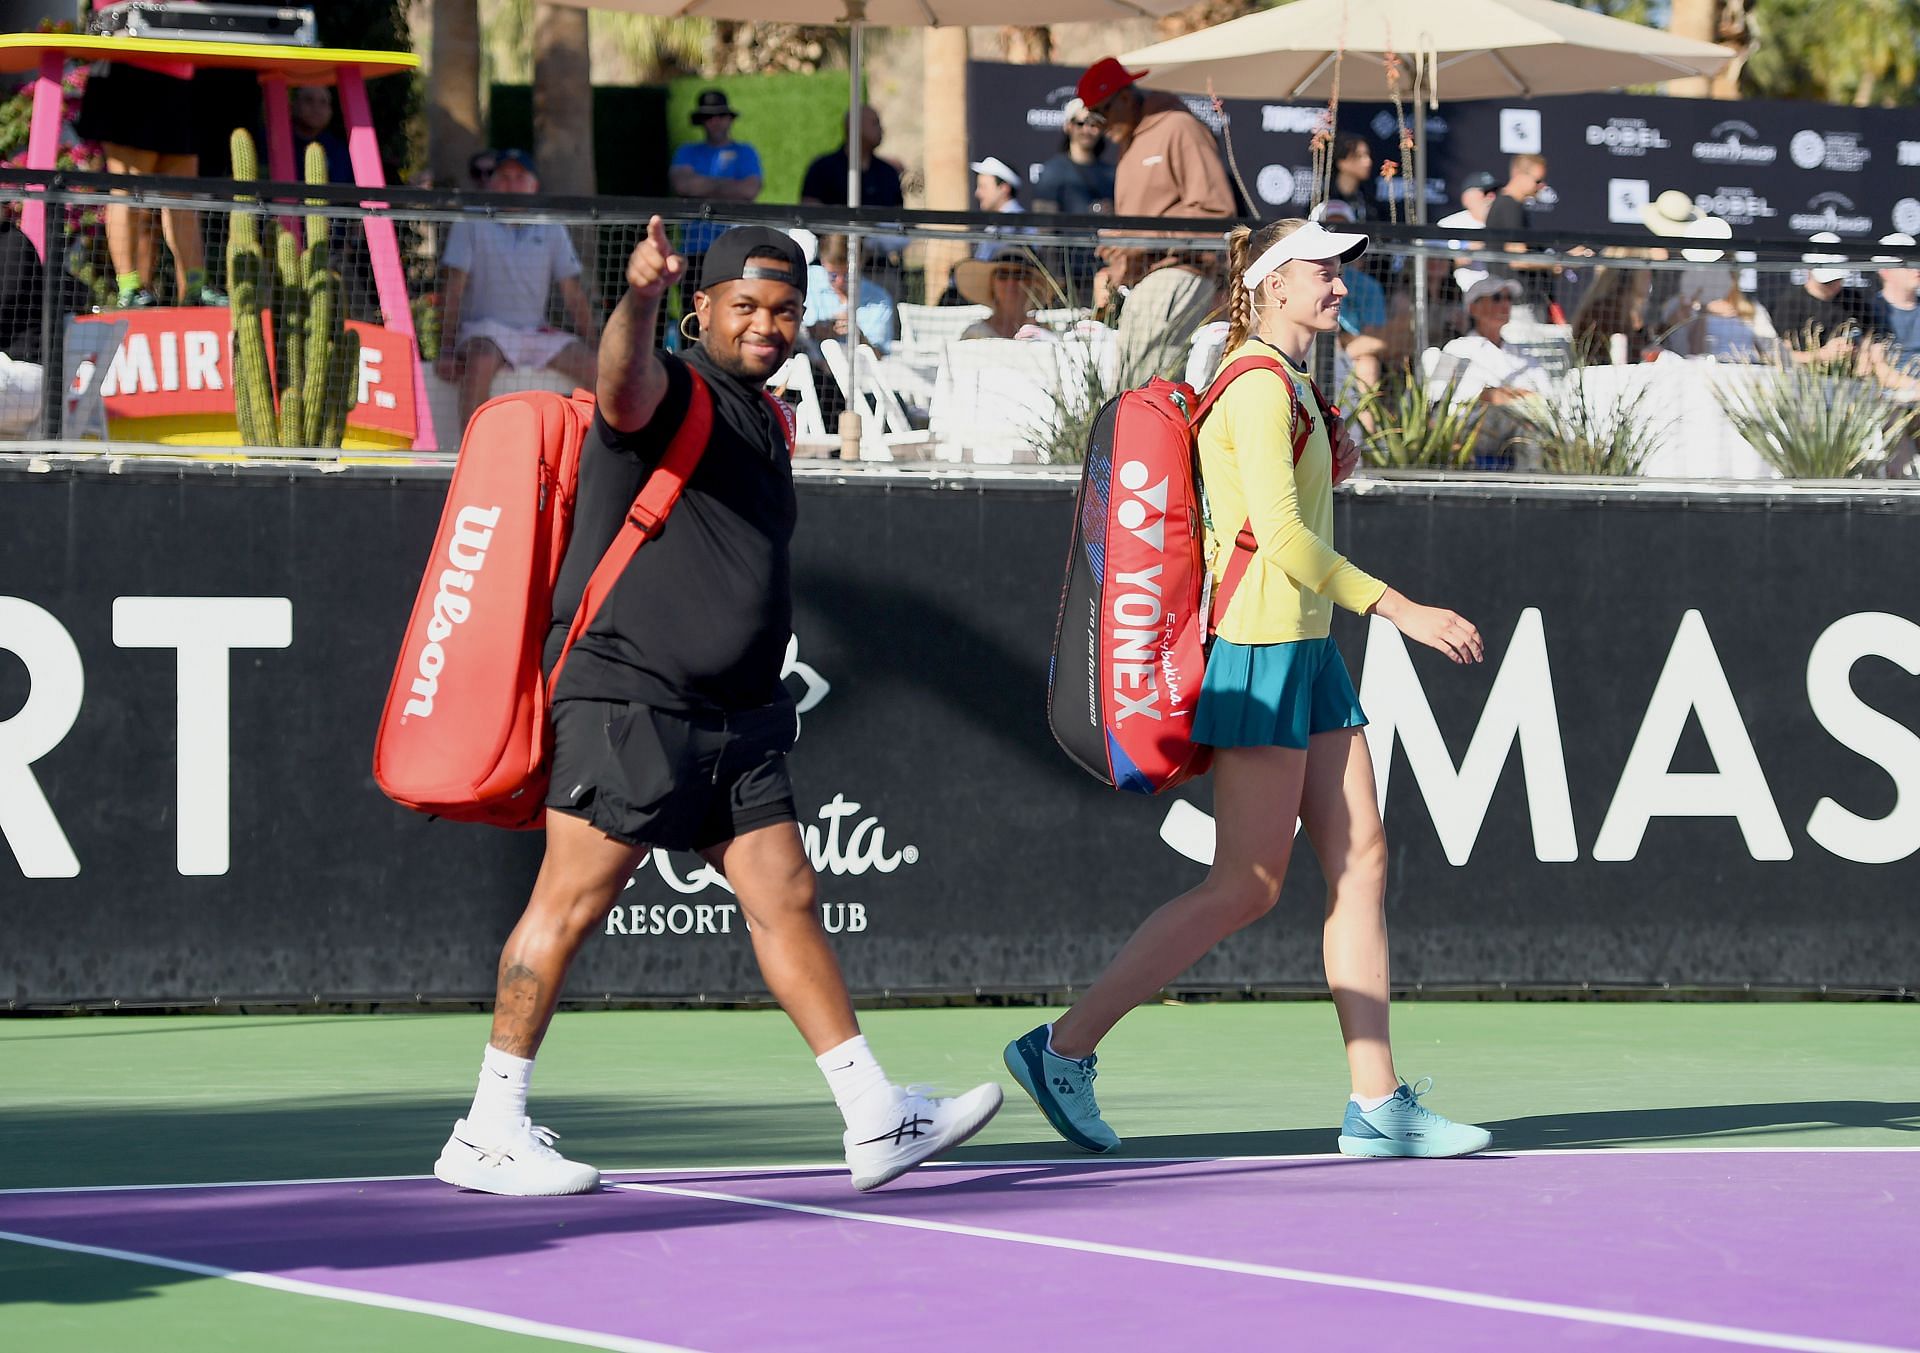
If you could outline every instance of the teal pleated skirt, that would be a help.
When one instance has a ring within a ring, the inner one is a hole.
[[[1339,650],[1330,637],[1264,645],[1243,645],[1216,638],[1209,652],[1195,714],[1194,742],[1213,747],[1276,746],[1305,749],[1312,734],[1364,726],[1367,721]]]

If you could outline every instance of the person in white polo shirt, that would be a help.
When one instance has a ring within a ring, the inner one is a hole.
[[[599,321],[579,279],[582,267],[565,228],[554,224],[517,224],[494,220],[461,220],[452,226],[441,262],[444,272],[441,352],[435,367],[441,379],[459,384],[462,427],[489,396],[494,377],[505,368],[551,368],[582,388],[594,386]],[[531,157],[523,150],[501,150],[486,186],[493,193],[533,194],[540,184]],[[555,329],[546,324],[550,294],[557,287],[575,331]]]

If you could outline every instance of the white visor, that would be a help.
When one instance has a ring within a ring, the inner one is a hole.
[[[1361,255],[1367,247],[1367,237],[1363,234],[1330,232],[1317,222],[1309,222],[1272,245],[1249,266],[1244,275],[1244,285],[1248,291],[1254,291],[1267,276],[1283,263],[1292,260],[1323,261],[1337,258],[1345,263]]]

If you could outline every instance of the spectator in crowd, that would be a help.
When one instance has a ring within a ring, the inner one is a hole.
[[[1775,351],[1779,341],[1776,322],[1767,309],[1744,291],[1736,268],[1721,262],[1700,262],[1701,257],[1718,257],[1710,251],[1685,250],[1686,256],[1697,264],[1678,273],[1676,294],[1665,313],[1666,349],[1688,356],[1710,356],[1721,361],[1753,362]]]
[[[670,187],[676,196],[720,205],[755,202],[763,186],[761,161],[754,146],[734,140],[730,134],[738,116],[721,89],[700,91],[690,116],[692,123],[702,129],[703,139],[676,149],[669,172]],[[686,225],[681,252],[687,266],[681,282],[683,311],[690,311],[692,291],[698,290],[700,265],[712,241],[728,227],[724,222],[697,221]]]
[[[1362,398],[1379,384],[1388,352],[1389,305],[1383,287],[1362,268],[1350,266],[1341,271],[1347,295],[1340,302],[1335,341],[1346,373],[1338,394],[1343,403],[1347,402],[1349,389]],[[1342,198],[1333,197],[1312,210],[1309,218],[1339,232],[1353,225],[1350,205]]]
[[[191,82],[120,62],[101,63],[90,74],[75,129],[80,138],[101,142],[108,172],[123,175],[195,176],[199,173]],[[153,290],[157,257],[152,238],[152,213],[115,201],[106,208],[107,239],[121,308],[149,307],[160,303]],[[177,293],[182,305],[225,306],[227,297],[209,283],[198,215],[178,208],[161,210],[161,229],[174,259]]]
[[[1639,362],[1647,345],[1652,273],[1651,269],[1602,265],[1597,269],[1572,320],[1573,361],[1581,366]],[[1627,257],[1627,250],[1608,249],[1608,257]]]
[[[1367,221],[1372,213],[1368,200],[1368,187],[1373,171],[1373,159],[1366,138],[1350,132],[1338,133],[1333,140],[1331,200],[1339,200],[1351,210],[1353,222]]]
[[[1897,264],[1893,256],[1875,258],[1884,265],[1878,274],[1879,292],[1872,304],[1870,329],[1880,344],[1883,359],[1895,367],[1910,370],[1920,359],[1920,269],[1910,264]],[[1878,243],[1911,252],[1917,248],[1914,237],[1903,232],[1883,236]]]
[[[968,259],[955,268],[955,285],[967,303],[991,307],[989,316],[970,325],[960,335],[962,340],[994,338],[1015,339],[1051,339],[1056,335],[1038,323],[1034,312],[1048,294],[1048,282],[1043,273],[1028,260],[1006,255],[995,259]]]
[[[1463,181],[1458,197],[1460,209],[1439,220],[1436,225],[1453,230],[1475,230],[1484,228],[1490,209],[1499,193],[1500,184],[1495,175],[1486,171],[1478,171],[1471,174]]]
[[[899,207],[905,204],[899,167],[876,154],[884,139],[884,127],[879,114],[871,105],[862,106],[860,131],[861,143],[860,180],[862,205]],[[848,202],[849,152],[844,140],[841,148],[812,160],[805,173],[801,193],[801,204],[845,206]]]
[[[1440,351],[1465,363],[1459,367],[1455,398],[1497,405],[1532,396],[1543,396],[1551,392],[1548,372],[1530,355],[1508,347],[1502,335],[1521,287],[1513,279],[1489,277],[1472,282],[1463,299],[1473,331],[1444,345]]]
[[[1844,256],[1821,253],[1803,254],[1803,262],[1811,265],[1802,284],[1778,295],[1771,306],[1773,326],[1801,362],[1833,362],[1852,353],[1863,326],[1861,311],[1843,296],[1848,270]],[[1839,236],[1829,231],[1809,236],[1809,243],[1840,244]]]
[[[818,262],[810,268],[802,326],[815,345],[828,339],[849,340],[849,324],[847,315],[849,246],[847,235],[827,235],[820,240]],[[894,333],[896,308],[895,299],[887,288],[875,280],[862,277],[857,337],[882,355],[889,351]]]
[[[1509,163],[1509,178],[1489,205],[1483,225],[1485,229],[1495,231],[1520,231],[1533,229],[1532,200],[1548,182],[1548,163],[1544,156],[1531,153],[1513,155]],[[1506,270],[1522,282],[1523,291],[1519,299],[1535,309],[1543,320],[1551,310],[1553,279],[1562,271],[1558,264],[1545,260],[1527,260],[1510,263]],[[1505,247],[1508,253],[1525,254],[1528,247],[1519,243],[1508,243]]]
[[[1019,173],[997,157],[990,156],[969,165],[976,176],[974,191],[975,202],[981,212],[996,214],[1024,214],[1026,210],[1019,197],[1023,181]],[[975,259],[991,259],[1011,246],[994,241],[983,241],[974,248]]]
[[[1144,93],[1135,84],[1145,72],[1128,72],[1117,59],[1107,56],[1081,75],[1075,92],[1089,112],[1103,119],[1107,136],[1121,150],[1115,173],[1115,212],[1121,216],[1226,219],[1236,214],[1233,194],[1212,135],[1178,98],[1162,92]],[[1127,387],[1183,367],[1191,334],[1218,308],[1222,260],[1218,254],[1191,249],[1182,237],[1170,236],[1163,247],[1151,248],[1109,245],[1098,250],[1105,265],[1095,287],[1096,306],[1104,306],[1112,296],[1124,297],[1117,335],[1120,381]]]
[[[1445,344],[1440,352],[1455,361],[1435,374],[1450,387],[1453,402],[1475,401],[1487,407],[1472,464],[1475,468],[1505,470],[1514,467],[1513,441],[1524,427],[1501,407],[1522,400],[1547,397],[1551,391],[1551,377],[1534,357],[1508,346],[1503,335],[1521,285],[1511,278],[1481,277],[1467,288],[1464,300],[1472,331]]]
[[[351,184],[355,179],[349,148],[344,138],[333,127],[335,110],[333,90],[325,86],[296,86],[289,92],[289,112],[295,158],[295,175],[303,179],[307,146],[319,143],[326,157],[328,182]]]
[[[875,153],[884,140],[884,126],[878,112],[870,105],[863,105],[860,112],[860,194],[862,207],[904,207],[904,193],[899,166]],[[800,200],[803,205],[848,205],[849,151],[844,141],[840,149],[812,160],[804,174]],[[909,242],[905,236],[870,234],[864,236],[863,260],[868,266],[881,265],[889,276],[897,274],[899,258]]]
[[[42,261],[30,240],[10,220],[0,219],[0,437],[21,437],[34,430],[42,410],[44,372],[41,339],[42,313],[45,279]]]
[[[1043,164],[1033,193],[1034,211],[1079,215],[1107,213],[1113,209],[1116,170],[1104,157],[1105,124],[1088,111],[1082,99],[1070,98],[1063,111],[1062,149]]]
[[[489,396],[495,375],[506,368],[554,369],[579,387],[594,387],[599,324],[580,281],[581,265],[565,228],[555,224],[512,224],[496,220],[460,220],[450,229],[444,254],[442,349],[435,368],[441,379],[459,383],[462,425]],[[539,181],[533,160],[524,150],[503,149],[486,187],[494,193],[531,194],[538,191]],[[576,330],[571,333],[547,326],[550,297],[556,287]]]

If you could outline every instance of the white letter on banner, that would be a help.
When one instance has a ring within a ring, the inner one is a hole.
[[[1735,817],[1751,856],[1758,861],[1792,859],[1792,847],[1700,611],[1685,612],[1593,850],[1595,860],[1626,861],[1636,857],[1651,817]],[[1709,773],[1674,773],[1669,768],[1690,711],[1697,714],[1717,770]]]
[[[113,641],[121,648],[171,648],[177,650],[177,868],[182,875],[223,875],[229,868],[229,653],[235,649],[287,648],[291,643],[292,611],[290,600],[282,597],[118,597],[112,603]]]
[[[1862,818],[1825,796],[1817,802],[1806,829],[1816,843],[1842,859],[1871,864],[1897,863],[1920,849],[1920,740],[1910,728],[1861,702],[1851,687],[1851,669],[1862,657],[1875,656],[1894,662],[1910,674],[1920,676],[1920,627],[1903,617],[1884,613],[1859,613],[1834,622],[1816,641],[1808,660],[1807,689],[1811,707],[1821,726],[1843,746],[1880,766],[1895,782],[1895,805],[1885,817],[1877,820]]]
[[[1395,737],[1400,739],[1449,862],[1457,867],[1467,863],[1514,742],[1519,743],[1536,857],[1543,861],[1570,861],[1578,858],[1563,747],[1541,614],[1536,607],[1522,611],[1461,767],[1455,769],[1401,635],[1390,622],[1375,616],[1370,625],[1359,698],[1370,719],[1365,732],[1384,814]]]
[[[53,614],[22,598],[0,596],[0,646],[18,655],[27,669],[29,684],[26,701],[14,715],[0,722],[0,828],[27,878],[75,877],[80,871],[80,864],[30,766],[61,743],[75,722],[82,706],[84,683],[82,658],[68,631]]]

